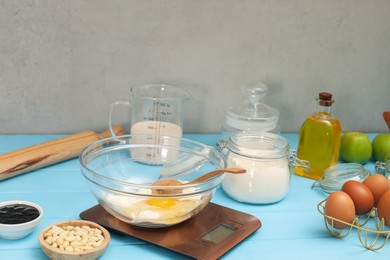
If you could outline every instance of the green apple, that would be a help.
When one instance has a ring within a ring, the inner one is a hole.
[[[390,158],[390,149],[389,151],[386,155],[385,158],[385,162],[387,162]]]
[[[341,139],[340,152],[340,156],[343,161],[347,162],[364,164],[369,161],[372,155],[372,149],[371,142],[369,138],[366,134],[359,132],[348,132],[343,135]]]
[[[377,161],[385,162],[385,159],[386,155],[390,152],[390,133],[381,133],[376,136],[375,137],[372,142],[373,154],[374,159]]]

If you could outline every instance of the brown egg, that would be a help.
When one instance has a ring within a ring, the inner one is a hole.
[[[385,221],[385,225],[389,227],[390,227],[390,190],[387,190],[381,197],[378,202],[377,207],[377,213],[380,220],[383,218]]]
[[[367,186],[370,190],[374,197],[374,206],[376,206],[379,200],[383,193],[390,189],[390,186],[386,177],[380,174],[374,174],[364,179],[363,184]]]
[[[335,191],[329,195],[326,201],[325,208],[325,214],[336,219],[346,222],[350,224],[354,221],[355,217],[355,209],[354,204],[352,200],[348,195],[348,194],[342,191]],[[333,224],[333,228],[342,229],[348,227],[348,225],[341,222],[335,220]],[[332,226],[332,219],[327,218],[327,222]]]
[[[355,208],[356,212],[355,211],[356,215],[363,215],[369,213],[374,206],[374,197],[369,188],[365,185],[360,182],[352,180],[345,182],[342,187],[342,191],[343,191],[348,194],[354,203]]]

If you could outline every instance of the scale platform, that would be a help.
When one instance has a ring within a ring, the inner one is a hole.
[[[217,259],[261,227],[261,223],[259,219],[254,216],[228,208],[210,202],[203,210],[193,217],[183,222],[176,225],[164,228],[144,228],[131,225],[120,220],[110,214],[99,205],[97,205],[80,213],[80,218],[95,222],[109,229],[138,238],[145,241],[177,252],[197,259]]]

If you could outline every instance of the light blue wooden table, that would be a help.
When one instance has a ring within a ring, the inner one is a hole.
[[[252,205],[240,203],[229,198],[220,187],[213,198],[212,202],[257,216],[262,222],[261,228],[222,257],[222,259],[327,259],[390,259],[390,244],[378,251],[370,251],[361,246],[356,232],[352,232],[349,236],[343,239],[338,239],[329,235],[325,228],[322,215],[317,211],[317,204],[327,197],[321,191],[311,189],[313,180],[292,175],[290,190],[287,196],[278,203],[267,205]],[[0,201],[15,200],[28,200],[41,205],[44,210],[43,220],[37,229],[29,236],[21,240],[11,241],[0,238],[0,259],[47,259],[40,247],[38,241],[38,233],[46,226],[56,222],[71,219],[79,219],[79,213],[97,204],[97,202],[90,192],[85,180],[80,171],[78,159],[74,159],[8,179],[0,182]],[[112,239],[105,253],[100,259],[187,259],[183,255],[167,250],[132,237],[111,232]],[[0,154],[34,144],[60,137],[63,135],[0,135]],[[184,137],[213,146],[218,140],[218,135],[198,135],[188,134]],[[291,148],[296,149],[298,136],[294,134],[283,134],[289,141]],[[374,173],[374,163],[370,163],[364,166]]]

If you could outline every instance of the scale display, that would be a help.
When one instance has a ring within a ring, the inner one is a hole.
[[[95,222],[109,229],[138,238],[145,241],[177,252],[197,259],[215,259],[220,257],[244,239],[261,227],[261,223],[259,219],[254,216],[212,203],[209,203],[203,210],[193,217],[183,222],[176,225],[164,228],[144,228],[131,225],[116,218],[107,212],[99,204],[79,214],[81,218]]]

